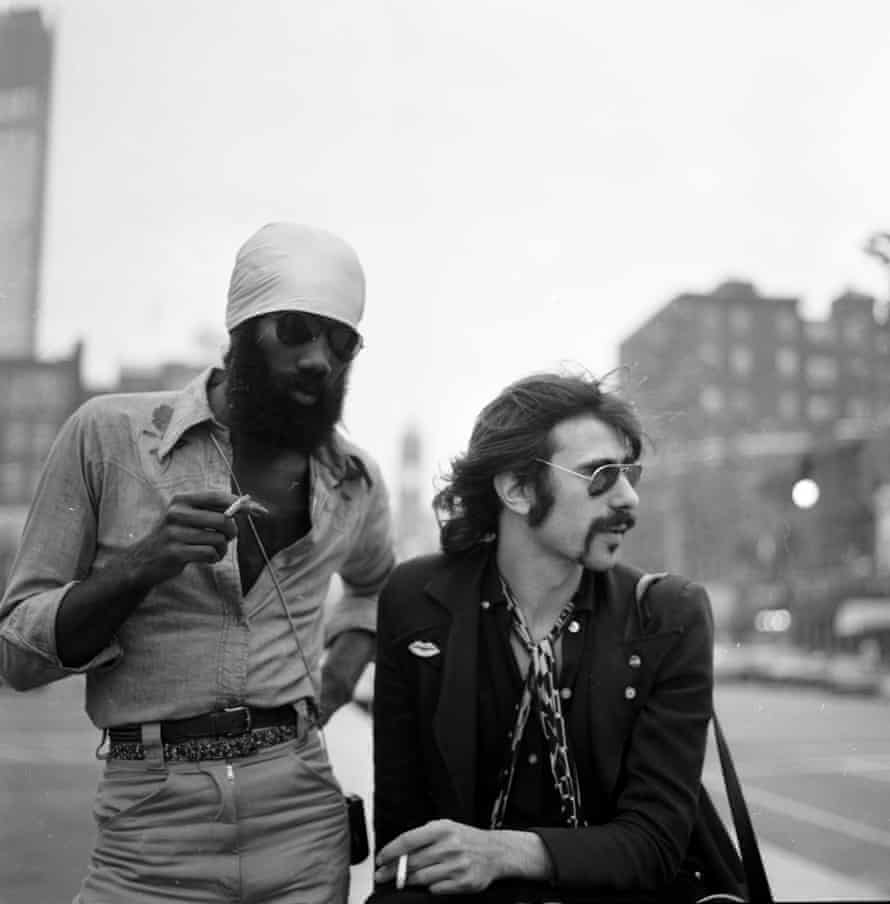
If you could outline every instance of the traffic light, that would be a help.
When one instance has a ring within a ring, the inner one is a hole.
[[[818,503],[820,496],[820,486],[813,477],[813,461],[811,455],[805,454],[801,459],[797,478],[792,486],[791,495],[792,501],[796,507],[805,510],[812,508]]]

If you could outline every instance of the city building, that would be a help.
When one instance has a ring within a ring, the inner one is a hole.
[[[750,283],[729,281],[707,294],[683,293],[670,301],[620,345],[620,363],[627,368],[646,407],[662,416],[665,435],[680,438],[727,438],[753,432],[769,434],[843,432],[874,417],[890,405],[890,327],[876,317],[874,298],[850,291],[833,300],[827,319],[809,320],[801,316],[797,298],[761,296]]]
[[[0,333],[0,356],[32,358],[36,351],[36,337],[44,227],[44,201],[46,186],[53,51],[53,36],[37,9],[19,9],[0,15],[0,200],[0,318],[4,326]]]
[[[761,296],[749,282],[731,281],[706,294],[684,293],[671,300],[620,345],[619,358],[652,440],[639,527],[631,537],[631,552],[646,567],[684,572],[707,582],[721,614],[729,618],[742,598],[753,608],[771,604],[787,593],[795,570],[835,570],[873,555],[874,535],[869,523],[873,489],[859,485],[864,444],[890,405],[890,329],[876,314],[874,298],[850,291],[834,300],[822,321],[802,317],[798,298]],[[807,461],[818,461],[825,494],[821,505],[806,513],[793,503],[790,491]],[[844,517],[827,518],[828,499],[843,506]]]
[[[82,346],[78,345],[69,358],[42,361],[29,357],[18,358],[0,357],[0,589],[18,541],[25,518],[45,460],[60,428],[68,417],[87,397],[81,378]]]
[[[117,384],[103,391],[119,393],[147,392],[165,390],[177,390],[183,388],[208,365],[183,362],[166,362],[156,367],[133,367],[125,366],[121,370]]]
[[[400,443],[394,519],[397,557],[402,560],[415,556],[434,552],[438,547],[438,532],[430,501],[431,493],[424,491],[429,485],[429,478],[423,464],[422,443],[421,434],[416,426],[411,425],[404,429]]]

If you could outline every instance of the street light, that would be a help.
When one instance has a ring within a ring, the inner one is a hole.
[[[809,477],[804,477],[795,482],[792,488],[791,494],[794,505],[799,508],[805,510],[809,509],[816,505],[820,497],[820,488],[818,483]]]
[[[808,453],[802,456],[799,463],[798,476],[792,487],[791,496],[793,504],[799,509],[808,510],[816,505],[820,497],[820,486],[813,477],[814,464],[812,455]]]
[[[863,248],[866,253],[880,261],[887,271],[888,278],[890,275],[890,232],[878,232],[870,235]],[[880,320],[886,322],[890,313],[890,297],[881,304],[879,303]]]

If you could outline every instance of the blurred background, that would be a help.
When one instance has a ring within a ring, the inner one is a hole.
[[[354,365],[345,421],[350,434],[380,460],[390,488],[402,558],[437,547],[430,499],[450,460],[464,448],[477,411],[509,381],[534,370],[571,366],[606,375],[638,403],[648,433],[640,517],[625,556],[645,569],[680,571],[709,587],[717,625],[718,701],[780,897],[885,899],[890,893],[890,176],[886,122],[890,7],[881,2],[652,2],[623,6],[583,2],[284,0],[61,0],[0,5],[0,587],[7,571],[43,461],[63,420],[95,393],[179,387],[222,355],[225,291],[237,246],[265,221],[288,219],[331,228],[355,245],[368,273],[366,347]],[[0,694],[0,902],[71,900],[91,842],[90,803],[97,771],[77,681],[22,695]],[[341,719],[343,735],[367,737],[367,715],[357,707]]]

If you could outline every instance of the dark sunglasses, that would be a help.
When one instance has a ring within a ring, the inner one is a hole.
[[[589,475],[566,468],[547,460],[537,458],[536,461],[578,477],[588,482],[588,495],[592,497],[606,492],[615,486],[622,473],[632,487],[636,487],[642,475],[643,467],[640,463],[609,463],[599,466]]]
[[[284,312],[276,315],[275,324],[277,340],[287,346],[298,346],[316,341],[324,334],[334,355],[341,361],[346,362],[351,360],[358,354],[363,344],[362,337],[348,325],[323,317],[303,312]]]

